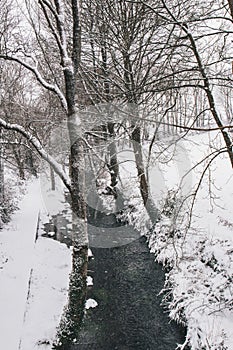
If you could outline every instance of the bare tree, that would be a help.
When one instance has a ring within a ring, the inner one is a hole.
[[[111,139],[113,138],[114,124],[124,124],[127,128],[134,150],[140,190],[143,201],[152,220],[156,221],[158,217],[158,213],[150,195],[149,185],[145,171],[141,145],[141,127],[143,123],[140,119],[140,105],[144,104],[151,98],[151,94],[147,91],[153,82],[154,69],[163,45],[153,51],[155,47],[153,43],[156,37],[157,26],[154,16],[148,16],[149,12],[145,6],[138,3],[130,3],[127,1],[116,2],[99,0],[92,2],[86,2],[87,11],[85,31],[84,41],[87,37],[85,56],[83,63],[88,62],[88,65],[82,65],[82,76],[90,95],[92,91],[98,97],[92,102],[97,103],[100,101],[115,106],[118,111],[118,119],[111,113],[107,127]],[[113,142],[110,151],[110,169],[113,187],[116,185],[116,180],[118,173],[117,161],[116,154],[117,150]]]
[[[85,180],[84,171],[85,167],[84,150],[84,144],[82,137],[81,123],[78,111],[78,99],[76,95],[77,81],[77,73],[79,69],[81,46],[81,1],[73,0],[67,5],[61,0],[56,0],[52,2],[45,0],[39,0],[35,3],[27,1],[27,6],[30,11],[30,20],[33,25],[33,31],[26,26],[25,32],[30,31],[36,39],[33,43],[37,42],[37,46],[32,49],[30,45],[31,39],[28,43],[21,36],[19,42],[13,42],[14,34],[8,42],[4,42],[1,49],[0,58],[7,61],[17,63],[30,72],[39,86],[55,94],[59,100],[66,116],[70,141],[70,180],[61,167],[45,150],[38,139],[22,126],[15,124],[9,123],[1,119],[0,124],[3,128],[16,131],[27,139],[40,155],[44,159],[49,163],[61,178],[71,194],[73,215],[73,264],[72,273],[70,278],[69,301],[67,312],[69,319],[69,329],[62,329],[60,336],[61,348],[65,347],[66,342],[76,337],[77,328],[81,323],[84,311],[86,288],[87,261],[88,243],[86,221],[85,186]],[[45,46],[49,46],[49,40],[51,44],[51,57],[60,59],[56,65],[59,69],[59,80],[45,54]],[[42,33],[36,29],[40,23],[42,17],[44,26]],[[42,35],[46,31],[46,38],[42,41]],[[50,64],[45,71],[44,66],[48,63]],[[71,33],[69,29],[69,21],[71,21]]]
[[[232,80],[224,76],[220,68],[214,75],[212,67],[221,67],[227,61],[226,48],[230,32],[227,28],[214,30],[209,23],[213,18],[221,19],[224,6],[220,9],[209,6],[203,11],[204,1],[198,8],[197,1],[186,6],[188,2],[155,0],[151,1],[71,0],[66,2],[62,0],[26,0],[27,22],[23,22],[10,5],[14,0],[5,0],[2,10],[4,20],[1,24],[0,49],[0,59],[12,65],[18,65],[25,71],[30,72],[32,85],[37,88],[37,100],[41,102],[45,92],[47,106],[55,105],[57,110],[67,121],[70,145],[70,172],[68,176],[61,165],[45,150],[43,139],[34,129],[30,130],[27,125],[15,124],[15,120],[0,118],[0,126],[5,129],[16,132],[25,138],[41,157],[47,161],[55,172],[59,175],[70,192],[74,216],[73,221],[73,270],[70,281],[69,302],[67,314],[70,319],[69,327],[60,334],[61,346],[64,350],[69,338],[77,338],[74,324],[80,324],[83,316],[86,285],[88,241],[86,223],[85,179],[85,149],[88,143],[84,137],[83,122],[80,111],[86,105],[95,107],[98,115],[98,104],[104,104],[109,107],[100,136],[105,139],[103,131],[108,135],[110,141],[108,145],[109,157],[108,165],[111,176],[111,187],[115,193],[118,174],[117,149],[114,141],[116,134],[116,127],[121,124],[128,135],[133,147],[139,185],[142,199],[152,222],[157,222],[159,214],[151,196],[148,176],[142,150],[142,136],[146,120],[143,113],[146,109],[152,111],[153,116],[148,122],[154,129],[154,135],[149,146],[149,158],[160,126],[170,132],[176,132],[181,126],[189,130],[194,129],[194,125],[200,127],[204,113],[213,117],[223,137],[232,166],[233,162],[232,143],[215,103],[214,87],[222,85],[228,87]],[[205,52],[203,43],[207,37],[221,38],[220,53],[209,45]],[[121,105],[120,118],[116,120],[110,107]],[[207,24],[203,33],[197,26],[205,20]],[[25,32],[22,37],[18,26],[23,26]],[[20,161],[19,151],[15,146],[16,158]],[[90,118],[84,123],[92,125]],[[205,102],[199,102],[205,95]],[[52,119],[54,114],[47,113]]]

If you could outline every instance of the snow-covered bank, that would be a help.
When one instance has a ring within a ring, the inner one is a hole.
[[[20,350],[39,349],[51,349],[54,340],[56,336],[56,329],[59,323],[62,312],[67,299],[68,282],[68,278],[71,266],[70,252],[64,244],[60,244],[56,241],[44,238],[39,238],[35,247],[35,254],[30,283],[30,288],[25,311],[25,315],[21,338]]]
[[[208,158],[190,172],[188,176],[182,177],[186,172],[197,164],[209,154],[214,152],[221,147],[220,137],[215,133],[190,136],[181,142],[181,147],[176,145],[165,151],[160,159],[155,159],[162,148],[166,149],[166,145],[157,144],[154,148],[152,162],[149,170],[153,197],[163,213],[162,218],[150,234],[147,229],[148,223],[148,218],[141,203],[139,191],[136,187],[136,173],[131,164],[126,162],[122,163],[121,170],[122,187],[127,196],[131,193],[130,206],[127,215],[127,219],[147,234],[151,251],[155,256],[157,261],[168,267],[169,271],[166,276],[165,295],[164,301],[170,312],[170,317],[187,325],[187,338],[186,343],[194,350],[206,349],[213,350],[233,350],[233,344],[233,236],[232,232],[233,228],[232,218],[233,206],[233,174],[226,154],[219,155],[211,165],[211,171],[207,171],[197,192],[194,204],[192,221],[190,226],[188,213],[194,197],[187,197],[196,190],[203,171],[212,157]],[[130,151],[126,151],[126,158],[129,157]],[[127,175],[129,170],[131,174],[131,180]],[[170,189],[170,197],[165,200]],[[181,345],[179,349],[183,349],[185,345]]]
[[[39,181],[34,181],[28,186],[27,193],[19,204],[19,209],[13,216],[11,222],[0,231],[0,283],[1,287],[0,292],[0,344],[3,349],[11,350],[22,349],[20,350],[42,349],[46,345],[46,349],[50,349],[52,341],[55,336],[61,313],[66,302],[68,281],[68,277],[71,267],[71,251],[64,245],[41,237],[35,242],[38,217],[39,212],[43,214],[46,210],[41,195],[41,189]]]

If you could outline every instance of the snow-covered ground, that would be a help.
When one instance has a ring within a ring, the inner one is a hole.
[[[202,173],[211,158],[200,161],[221,147],[221,138],[215,133],[188,136],[180,141],[178,147],[173,138],[156,143],[153,149],[149,171],[153,197],[160,210],[167,209],[162,214],[162,218],[150,234],[148,230],[149,224],[139,193],[132,149],[122,151],[119,155],[121,162],[120,168],[121,186],[131,205],[127,214],[128,220],[143,233],[147,235],[151,252],[155,254],[156,260],[169,267],[165,288],[165,302],[170,312],[170,317],[187,325],[187,341],[193,350],[207,349],[214,350],[233,350],[233,222],[232,218],[233,204],[233,174],[226,154],[219,155],[211,165],[211,171],[207,170],[198,190],[194,203],[192,221],[189,222],[188,212],[193,198],[188,196],[196,189]],[[39,212],[43,222],[49,213],[53,214],[62,209],[63,205],[57,195],[48,191],[48,185],[42,178],[29,184],[27,192],[9,224],[0,231],[0,340],[1,348],[11,350],[51,349],[63,308],[67,301],[68,276],[71,269],[71,251],[64,245],[40,236],[35,241],[38,216]],[[93,299],[86,303],[87,308],[97,306]],[[94,282],[88,277],[87,283],[90,285]],[[167,150],[167,144],[175,144]],[[147,155],[147,149],[145,145],[145,160]]]
[[[147,234],[151,251],[155,254],[156,260],[169,268],[165,289],[165,303],[170,311],[170,317],[187,325],[187,341],[193,350],[207,349],[216,350],[233,350],[233,225],[233,172],[226,153],[219,155],[212,163],[210,169],[206,171],[196,195],[191,223],[188,213],[192,204],[193,196],[188,196],[195,192],[203,172],[215,151],[221,148],[222,144],[221,137],[214,132],[189,136],[176,143],[174,138],[167,139],[162,142],[157,142],[153,149],[149,170],[152,195],[157,205],[162,212],[165,207],[161,220],[154,229],[151,235],[148,231],[148,218],[141,201],[137,183],[135,167],[131,165],[133,159],[132,150],[124,150],[120,156],[122,162],[120,170],[122,188],[131,205],[126,218],[143,233]],[[207,156],[212,153],[212,156],[201,162]],[[147,155],[147,150],[145,145],[145,160]],[[166,149],[169,143],[174,145]],[[163,150],[162,155],[158,154]]]
[[[45,218],[48,214],[46,202],[41,194],[41,185],[40,181],[36,180],[29,184],[26,195],[23,198],[19,205],[19,210],[13,214],[11,222],[0,231],[0,283],[1,287],[0,292],[0,343],[2,349],[13,350],[51,349],[51,345],[56,335],[56,331],[63,308],[67,300],[68,279],[71,268],[71,251],[64,245],[57,242],[40,236],[36,239],[37,222],[39,213],[42,218]]]

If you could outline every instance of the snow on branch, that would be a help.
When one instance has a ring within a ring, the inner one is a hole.
[[[65,27],[65,20],[64,7],[62,2],[60,1],[55,0],[55,8],[52,7],[50,3],[46,0],[40,0],[39,3],[41,7],[49,27],[51,31],[53,36],[54,36],[58,46],[61,58],[62,65],[64,70],[69,70],[72,74],[73,72],[73,68],[72,61],[68,54]],[[50,17],[49,12],[53,15],[55,21],[54,25]]]
[[[56,17],[57,27],[60,39],[60,49],[63,68],[63,69],[68,71],[73,74],[73,65],[72,60],[69,56],[67,46],[67,41],[65,27],[65,15],[64,6],[63,2],[59,0],[55,0],[55,4],[57,13]]]
[[[39,3],[41,7],[47,22],[49,27],[52,32],[53,36],[54,36],[60,51],[61,51],[61,42],[59,37],[53,24],[52,20],[51,20],[49,15],[48,14],[45,6],[47,6],[52,14],[53,14],[56,20],[56,22],[58,21],[57,17],[57,13],[56,12],[48,2],[44,0],[40,0]]]
[[[13,61],[18,63],[33,73],[39,83],[46,89],[55,93],[59,98],[62,105],[65,110],[66,112],[67,110],[67,104],[66,99],[64,95],[57,85],[54,85],[47,82],[42,76],[38,70],[38,68],[27,63],[25,61],[18,57],[16,57],[5,55],[0,55],[0,58],[5,59],[3,60]]]
[[[35,149],[37,152],[41,157],[43,159],[52,167],[55,172],[61,179],[66,187],[70,190],[70,183],[69,178],[65,172],[63,171],[62,167],[52,156],[48,154],[39,141],[39,140],[21,126],[17,124],[12,124],[7,122],[0,118],[0,127],[2,127],[5,129],[15,131],[19,133],[25,137],[31,144]]]

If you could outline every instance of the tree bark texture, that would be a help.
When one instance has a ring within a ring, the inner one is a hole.
[[[119,169],[118,161],[117,156],[117,149],[116,144],[114,138],[115,134],[114,133],[114,123],[110,123],[110,121],[107,125],[108,129],[108,134],[109,132],[111,142],[108,147],[109,154],[110,158],[109,163],[108,169],[109,168],[111,178],[111,182],[110,186],[114,196],[116,197],[116,186],[118,181]]]

